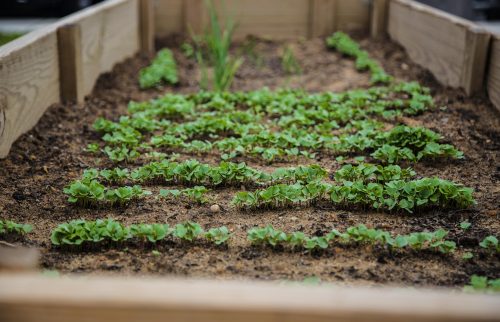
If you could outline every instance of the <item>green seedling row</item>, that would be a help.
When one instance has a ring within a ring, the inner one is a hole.
[[[181,162],[166,160],[156,162],[152,162],[132,170],[120,168],[98,170],[93,168],[85,170],[82,176],[83,181],[99,180],[108,182],[114,184],[123,184],[124,182],[141,183],[155,182],[172,183],[192,185],[217,186],[229,186],[249,184],[266,185],[281,182],[308,182],[325,178],[328,174],[326,170],[317,165],[312,165],[284,168],[278,168],[271,173],[267,173],[250,167],[243,163],[235,163],[222,161],[218,166],[212,166],[192,159]]]
[[[480,242],[479,246],[485,249],[493,252],[500,253],[500,247],[499,243],[498,238],[492,235],[486,237]]]
[[[400,235],[392,236],[389,232],[378,229],[368,228],[361,223],[360,225],[348,227],[344,233],[342,233],[335,229],[323,236],[308,236],[301,232],[286,233],[280,230],[274,229],[271,225],[261,228],[253,228],[248,231],[247,237],[250,242],[255,245],[264,245],[275,247],[279,245],[293,249],[304,249],[308,250],[321,249],[326,249],[333,243],[350,244],[354,243],[377,244],[393,249],[410,248],[416,250],[422,250],[427,249],[436,250],[442,253],[452,253],[456,248],[456,244],[452,241],[444,239],[449,233],[442,229],[431,232],[416,232],[406,235]]]
[[[400,179],[383,183],[356,181],[344,181],[339,184],[332,184],[316,181],[305,184],[296,183],[292,185],[280,184],[251,192],[245,191],[237,193],[231,203],[242,209],[268,208],[279,208],[311,204],[323,200],[327,200],[333,204],[341,207],[358,206],[388,211],[395,210],[404,210],[410,213],[421,208],[431,207],[452,208],[464,208],[474,205],[475,201],[472,195],[472,189],[449,181],[437,178],[425,178],[421,179],[405,181]]]
[[[147,195],[151,195],[151,192],[147,190],[143,190],[139,185],[129,186],[124,186],[116,188],[107,188],[97,180],[84,177],[82,180],[78,180],[71,183],[63,189],[64,193],[68,196],[68,202],[80,205],[85,207],[94,206],[103,206],[107,205],[112,206],[123,206],[133,200],[139,199]]]
[[[131,240],[153,243],[172,237],[185,241],[192,242],[200,238],[203,238],[218,245],[223,244],[231,237],[229,230],[224,226],[204,231],[202,227],[198,224],[190,221],[178,224],[172,227],[167,224],[162,224],[158,223],[150,224],[141,223],[128,226],[112,219],[100,219],[93,221],[89,221],[81,219],[60,224],[52,231],[51,236],[52,245],[58,246],[65,245],[72,245],[93,244],[115,242],[125,242]]]

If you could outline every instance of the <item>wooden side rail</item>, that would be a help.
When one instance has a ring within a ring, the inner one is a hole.
[[[37,275],[0,275],[0,321],[7,322],[49,321],[54,322],[80,321],[107,322],[117,321],[124,322],[140,321],[145,322],[167,321],[171,322],[192,321],[217,322],[256,322],[286,321],[295,322],[330,321],[347,321],[351,322],[372,321],[438,322],[451,321],[500,321],[500,296],[472,295],[456,292],[433,290],[346,288],[330,286],[312,286],[281,284],[265,282],[183,280],[171,280],[159,278],[64,277],[50,278]]]

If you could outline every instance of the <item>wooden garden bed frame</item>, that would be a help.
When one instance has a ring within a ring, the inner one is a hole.
[[[500,297],[465,294],[440,290],[379,289],[295,286],[260,282],[224,282],[162,279],[118,278],[49,278],[38,275],[15,275],[4,273],[0,275],[0,321],[163,321],[423,321],[500,321]],[[151,53],[155,36],[159,37],[189,30],[200,32],[208,22],[202,0],[109,0],[100,4],[62,19],[54,24],[26,35],[0,48],[0,158],[7,155],[11,145],[18,137],[32,128],[50,105],[64,101],[79,103],[90,93],[99,74],[111,70],[115,64],[141,51]],[[406,48],[411,58],[429,70],[445,85],[462,88],[469,94],[486,90],[492,102],[500,109],[500,36],[492,36],[474,24],[432,8],[405,0],[238,0],[225,0],[226,9],[238,23],[236,39],[250,34],[277,39],[326,36],[337,30],[365,29],[375,38],[386,34]],[[224,13],[221,6],[217,4],[219,12]]]

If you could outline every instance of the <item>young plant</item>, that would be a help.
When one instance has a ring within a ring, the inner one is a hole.
[[[149,241],[149,242],[156,243],[156,242],[164,239],[168,236],[173,232],[170,228],[168,224],[160,224],[154,223],[156,224],[135,224],[130,226],[130,234],[134,237]]]
[[[62,245],[80,245],[86,243],[99,243],[105,241],[121,242],[130,239],[131,236],[129,228],[112,219],[107,219],[103,220],[99,219],[95,221],[88,221],[80,219],[61,224],[52,231],[51,236],[51,240],[52,244],[57,246]]]
[[[231,234],[226,226],[216,228],[212,228],[206,232],[205,233],[205,238],[209,241],[215,243],[216,245],[220,245],[226,243],[227,241],[231,236]]]
[[[201,204],[205,203],[209,200],[205,196],[208,191],[210,190],[203,186],[196,186],[192,188],[188,188],[180,190],[176,189],[169,190],[163,189],[160,190],[160,196],[164,198],[175,198],[181,196],[185,197],[190,201],[195,202]]]
[[[33,229],[32,225],[27,224],[23,224],[17,223],[13,221],[7,220],[0,220],[0,235],[3,234],[15,234],[24,235],[31,232]]]
[[[287,240],[287,236],[284,232],[279,230],[275,230],[271,224],[263,228],[254,228],[250,229],[247,233],[247,237],[250,242],[255,245],[263,245],[268,244],[274,247]]]
[[[485,237],[479,244],[479,246],[485,249],[495,252],[499,253],[500,251],[500,247],[499,243],[498,238],[492,235]]]
[[[224,29],[222,27],[212,1],[208,0],[205,3],[207,7],[209,15],[210,27],[201,38],[193,37],[193,39],[198,48],[197,58],[203,69],[206,61],[214,66],[214,89],[217,91],[225,91],[229,89],[233,81],[235,74],[243,62],[243,58],[234,58],[230,56],[229,52],[232,36],[235,26],[231,19],[227,19],[224,23]],[[207,74],[206,69],[203,73]]]
[[[500,292],[500,279],[490,279],[484,276],[473,275],[470,280],[470,284],[464,287],[464,291],[469,292],[477,292],[496,293]]]
[[[303,71],[302,70],[296,58],[291,47],[287,46],[286,46],[283,52],[281,59],[281,66],[286,75],[299,74]]]
[[[181,223],[176,225],[173,232],[174,236],[182,240],[193,242],[198,236],[202,235],[204,231],[203,230],[199,224],[193,222],[187,221],[188,222]]]
[[[141,69],[139,76],[139,84],[141,89],[144,89],[159,86],[163,82],[174,85],[178,83],[177,66],[172,52],[168,49],[163,49],[158,52],[156,57],[153,61],[151,65],[145,68]]]

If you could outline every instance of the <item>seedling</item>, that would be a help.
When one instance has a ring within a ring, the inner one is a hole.
[[[210,21],[210,27],[201,38],[197,37],[193,37],[197,50],[196,56],[199,64],[202,67],[205,80],[201,83],[207,83],[208,79],[206,67],[206,63],[212,64],[214,71],[213,75],[214,87],[215,91],[224,91],[229,89],[232,83],[234,77],[237,71],[243,62],[243,58],[234,58],[230,56],[229,52],[232,36],[235,26],[231,19],[227,19],[224,23],[223,29],[214,6],[212,2],[208,0],[205,3],[207,7]]]
[[[471,223],[467,221],[462,221],[464,222],[461,222],[459,226],[460,226],[461,229],[465,231],[469,229],[470,228],[472,224]]]
[[[166,238],[166,237],[172,233],[172,230],[170,229],[168,224],[138,224],[134,225],[131,225],[129,229],[132,236],[135,237],[155,243]]]
[[[23,224],[17,223],[13,221],[7,220],[0,220],[0,234],[4,234],[9,233],[23,235],[30,233],[33,229],[32,225],[27,224]]]
[[[192,222],[189,221],[184,223],[178,224],[175,226],[173,234],[176,237],[183,240],[192,242],[193,241],[199,236],[203,234],[203,230],[199,224]]]
[[[470,280],[470,284],[464,287],[464,291],[469,292],[478,292],[495,293],[500,292],[500,279],[490,279],[484,276],[473,275]]]
[[[479,246],[485,249],[493,251],[498,253],[499,251],[500,253],[500,246],[498,240],[498,238],[492,235],[485,237],[479,244]]]
[[[141,89],[151,88],[160,85],[162,81],[173,85],[178,83],[177,68],[175,60],[172,53],[169,49],[161,49],[158,53],[151,65],[143,69],[141,69],[139,77],[139,82]]]
[[[212,242],[216,244],[216,245],[220,245],[226,243],[227,241],[231,236],[231,235],[227,227],[223,226],[222,227],[216,228],[212,228],[205,233],[205,237],[207,240]]]
[[[287,46],[286,46],[283,52],[281,59],[281,66],[286,75],[299,74],[303,71],[302,70],[296,58],[291,47]]]

